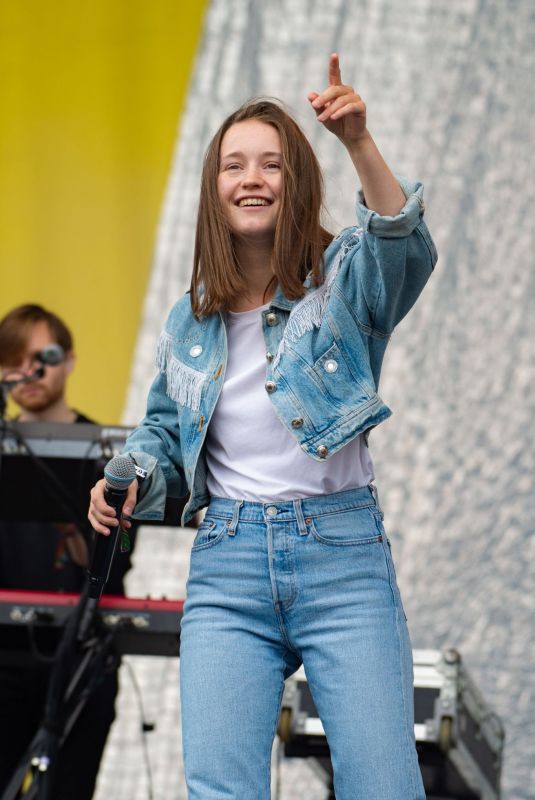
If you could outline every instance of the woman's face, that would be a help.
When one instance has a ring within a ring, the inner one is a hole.
[[[219,198],[223,211],[233,234],[251,241],[273,243],[275,229],[281,202],[282,184],[282,153],[279,133],[274,126],[252,119],[236,123],[227,130],[221,142],[219,172],[217,185]]]

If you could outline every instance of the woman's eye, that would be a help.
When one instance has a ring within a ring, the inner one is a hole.
[[[280,164],[276,162],[271,162],[266,165],[266,167],[267,169],[272,170],[276,170],[280,169]]]
[[[226,166],[226,170],[229,171],[236,171],[240,169],[241,169],[241,165],[237,164],[229,164]]]

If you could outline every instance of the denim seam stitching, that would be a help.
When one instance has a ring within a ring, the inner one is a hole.
[[[282,679],[280,685],[278,702],[277,706],[277,710],[274,723],[272,727],[271,739],[273,743],[277,730],[278,724],[282,702],[283,695],[284,691],[284,679]],[[269,782],[271,786],[271,769],[272,765],[270,756],[268,763]],[[281,675],[283,674],[284,666],[283,662],[281,670]]]
[[[333,516],[348,512],[349,511],[355,511],[374,507],[376,503],[369,501],[363,501],[363,504],[350,503],[346,506],[340,507],[322,512],[311,514],[314,518],[322,518],[328,516]],[[308,498],[304,498],[305,503]]]
[[[268,566],[272,597],[274,611],[277,619],[280,632],[286,645],[290,651],[299,656],[299,654],[290,642],[281,610],[282,605],[280,602],[273,567],[273,532],[271,522],[266,522],[268,553]],[[295,600],[295,591],[293,591],[293,595],[292,604]]]
[[[309,445],[314,446],[317,442],[321,442],[325,436],[326,432],[331,434],[352,421],[354,417],[362,416],[369,408],[379,404],[380,400],[379,396],[376,394],[365,403],[364,403],[356,408],[350,413],[344,416],[336,423],[328,426],[315,435],[304,441],[301,445]]]
[[[210,548],[220,543],[220,542],[224,537],[227,530],[226,524],[223,528],[214,539],[208,541],[198,545],[192,545],[191,552],[198,552],[198,551]],[[214,523],[211,530],[215,527]]]
[[[403,684],[402,665],[403,661],[402,652],[400,628],[400,609],[398,605],[396,593],[394,589],[394,584],[395,580],[393,570],[387,552],[383,550],[386,565],[389,577],[389,583],[393,601],[396,625],[396,631],[397,647],[400,670],[399,678],[400,678],[401,693],[403,708],[403,714],[405,734],[406,739],[411,748],[414,747],[413,737],[414,731],[410,737],[410,733],[407,723],[408,718],[407,707],[407,700]],[[408,748],[404,749],[405,755],[406,767],[410,775],[410,780],[414,797],[417,797],[416,786],[414,776],[414,770],[411,766],[408,756]],[[384,543],[382,548],[389,547],[388,543]]]
[[[400,666],[400,674],[401,692],[403,707],[403,716],[406,742],[408,746],[404,750],[405,754],[406,768],[409,774],[413,796],[417,799],[417,788],[415,780],[414,765],[408,757],[409,749],[414,749],[414,729],[411,733],[408,726],[408,719],[407,700],[405,691],[403,687],[403,676],[401,672],[402,668],[402,653],[400,629],[400,610],[396,605],[395,610],[396,628],[396,632],[398,651],[398,655]]]
[[[314,525],[313,519],[309,525],[312,535],[319,543],[331,546],[359,546],[380,543],[383,538],[381,534],[377,534],[376,536],[363,539],[352,539],[348,540],[334,539],[328,539],[321,536],[317,531]]]

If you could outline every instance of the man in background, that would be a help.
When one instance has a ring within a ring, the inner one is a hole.
[[[76,362],[71,333],[59,317],[40,306],[28,304],[15,308],[0,321],[0,367],[3,381],[10,381],[12,398],[20,410],[16,421],[74,424],[93,421],[68,405],[65,387]],[[16,522],[2,521],[0,508],[0,588],[57,592],[80,592],[85,582],[89,556],[86,538],[74,523]],[[106,673],[85,706],[60,750],[56,765],[53,794],[54,800],[90,800],[93,795],[99,764],[109,730],[115,716],[114,703],[118,688],[117,667],[115,662]],[[4,791],[38,728],[42,720],[51,667],[38,661],[27,668],[3,666],[0,652],[0,795]],[[106,590],[112,594],[124,594],[122,579],[131,562],[122,553],[115,561]]]

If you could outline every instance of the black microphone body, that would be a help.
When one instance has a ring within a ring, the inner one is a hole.
[[[91,565],[88,572],[89,598],[100,599],[104,587],[108,580],[120,532],[120,525],[111,528],[109,536],[95,534],[95,539],[92,556]],[[104,495],[106,502],[115,509],[119,521],[127,494],[127,489],[115,489],[106,484]]]
[[[106,536],[96,533],[94,544],[91,563],[88,573],[88,597],[95,600],[99,600],[105,585],[108,580],[120,532],[120,524],[111,528],[110,534]],[[127,496],[129,486],[136,476],[135,465],[130,458],[123,456],[117,456],[109,462],[104,471],[106,481],[104,495],[106,502],[116,510],[116,518],[120,522],[123,506]]]

